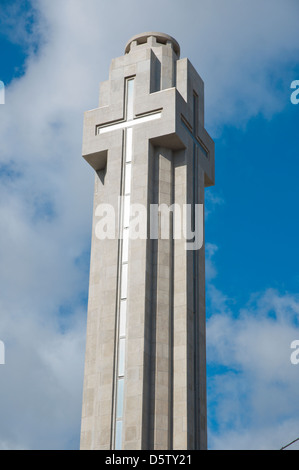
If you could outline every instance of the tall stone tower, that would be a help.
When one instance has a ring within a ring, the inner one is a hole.
[[[192,233],[197,228],[196,208],[204,203],[204,188],[214,184],[214,143],[204,128],[204,84],[188,59],[180,59],[180,47],[172,37],[162,33],[151,32],[135,36],[127,43],[124,55],[112,61],[108,82],[101,83],[99,107],[84,114],[83,156],[95,171],[94,207],[83,400],[81,439],[81,449],[165,450],[172,449],[205,449],[207,445],[205,322],[205,265],[204,246],[187,245],[186,237],[173,233],[180,220],[183,233],[189,217],[180,217],[184,207],[190,208]],[[144,217],[136,216],[136,207],[145,209]]]

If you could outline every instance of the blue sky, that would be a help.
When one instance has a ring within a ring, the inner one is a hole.
[[[217,217],[213,217],[213,222],[206,225],[206,235],[208,240],[215,241],[220,248],[215,257],[215,261],[219,267],[218,281],[229,296],[234,296],[243,303],[248,292],[254,292],[269,286],[296,292],[298,288],[298,247],[296,242],[298,237],[299,222],[296,216],[299,193],[297,178],[298,157],[297,148],[298,109],[288,101],[290,93],[286,86],[285,97],[287,105],[285,111],[274,117],[269,121],[260,116],[251,119],[245,129],[226,128],[223,136],[216,140],[217,158],[216,180],[221,196],[225,202],[217,208]],[[213,193],[214,188],[207,191]]]
[[[5,34],[1,34],[1,48],[0,50],[3,63],[1,65],[1,78],[3,82],[7,85],[23,71],[24,63],[26,57],[26,53],[20,45],[14,44],[7,38]]]
[[[299,367],[290,363],[290,342],[299,338],[298,208],[299,192],[298,134],[299,106],[291,104],[291,82],[299,79],[299,6],[297,0],[252,1],[238,0],[188,0],[189,8],[180,0],[155,0],[141,8],[138,1],[78,0],[30,0],[0,3],[0,79],[6,84],[6,104],[0,106],[0,219],[2,223],[0,238],[0,340],[5,342],[7,363],[0,370],[0,449],[78,448],[79,441],[93,188],[93,173],[81,157],[83,111],[97,107],[99,82],[107,79],[111,59],[121,55],[129,38],[142,31],[155,30],[171,34],[181,45],[181,57],[188,57],[205,82],[206,127],[216,143],[216,185],[206,191],[207,324],[209,449],[276,449],[298,437],[299,405],[298,401]]]

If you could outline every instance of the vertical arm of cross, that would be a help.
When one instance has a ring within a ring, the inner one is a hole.
[[[132,136],[132,128],[123,129],[125,135],[123,151],[122,170],[124,184],[122,190],[123,201],[121,201],[120,208],[121,212],[120,249],[119,263],[118,270],[120,274],[120,279],[117,306],[117,332],[118,338],[115,345],[115,355],[116,359],[115,368],[116,373],[115,380],[114,407],[114,430],[112,438],[113,442],[113,448],[117,450],[122,450],[123,432],[124,394],[124,385],[126,377],[125,357],[127,346],[126,332],[127,312],[128,282],[128,264],[129,242],[129,229],[131,186]],[[134,78],[125,81],[124,123],[134,119]]]

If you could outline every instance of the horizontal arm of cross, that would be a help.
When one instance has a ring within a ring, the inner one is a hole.
[[[128,121],[120,121],[110,124],[108,124],[97,126],[97,132],[96,132],[98,135],[113,131],[115,130],[124,129],[135,126],[136,125],[145,123],[156,119],[160,119],[162,116],[162,111],[158,110],[133,119]]]

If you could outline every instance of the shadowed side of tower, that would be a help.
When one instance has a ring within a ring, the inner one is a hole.
[[[204,128],[204,84],[188,59],[180,59],[180,47],[172,37],[162,33],[151,32],[135,36],[126,44],[125,55],[113,60],[110,69],[109,80],[101,84],[99,108],[86,112],[84,120],[83,156],[95,171],[94,210],[92,240],[81,436],[81,449],[156,449],[205,449],[207,445],[205,310],[205,268],[204,245],[191,247],[182,234],[188,231],[185,207],[190,208],[191,232],[196,233],[197,205],[204,205],[204,187],[214,184],[214,143]],[[176,232],[179,225],[182,237]],[[108,223],[114,230],[107,230]]]

